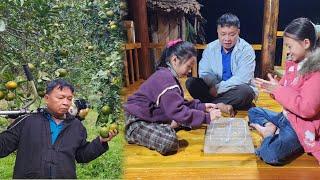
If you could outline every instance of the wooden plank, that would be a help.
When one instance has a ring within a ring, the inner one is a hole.
[[[129,87],[130,83],[129,79],[128,64],[127,54],[125,50],[124,52],[124,65],[125,75],[124,73],[125,85],[127,87]]]
[[[166,44],[164,43],[149,43],[148,48],[162,49],[165,48]]]
[[[166,44],[164,43],[149,43],[149,46],[147,47],[152,48],[161,49],[165,47]],[[198,50],[204,50],[207,46],[207,44],[195,44],[195,48]],[[256,50],[260,50],[262,49],[262,45],[260,44],[252,44],[253,49]]]
[[[199,50],[199,49],[203,49],[204,50],[207,46],[207,44],[195,44],[195,48]]]
[[[159,40],[158,43],[167,43],[170,39],[170,29],[169,25],[171,18],[170,16],[163,16],[159,14],[157,17],[158,21],[158,30],[157,32]]]
[[[156,152],[147,148],[138,145],[128,144],[124,144],[124,163],[123,161],[124,173],[123,178],[126,179],[318,179],[318,176],[320,168],[317,161],[314,157],[304,154],[285,166],[279,167],[266,164],[253,154],[228,154],[206,155],[203,152],[204,135],[206,126],[202,126],[200,129],[188,131],[180,131],[177,133],[180,143],[180,148],[177,154],[169,156],[163,156]],[[261,93],[255,104],[260,107],[264,107],[274,111],[280,112],[282,110],[281,106],[266,93]],[[254,146],[258,147],[262,140],[259,134],[255,131],[251,131],[251,135],[253,139]],[[143,82],[139,82],[130,86],[127,96],[131,95]],[[186,95],[186,99],[192,99],[190,95],[186,90],[184,85],[186,79],[182,79],[181,84]],[[247,118],[247,111],[239,111],[236,117]]]
[[[140,79],[139,70],[139,64],[138,51],[136,47],[134,50],[134,63],[135,75],[135,79],[136,81]]]
[[[277,31],[277,35],[276,33],[277,37],[283,37],[284,33],[284,31]]]
[[[195,64],[193,65],[191,73],[192,73],[192,77],[198,77],[198,67],[197,63],[193,63]]]
[[[252,48],[256,51],[258,51],[262,50],[262,45],[260,44],[252,44]]]
[[[130,74],[131,75],[130,78],[131,76],[130,81],[132,84],[134,81],[134,70],[133,57],[133,53],[132,55],[133,51],[134,50],[129,50],[129,66]]]
[[[179,37],[179,20],[181,19],[180,15],[179,17],[174,17],[176,18],[171,17],[169,20],[168,18],[169,22],[169,39],[171,40],[178,39]]]
[[[137,48],[141,48],[141,43],[126,43],[125,46],[126,51],[127,50],[131,50]]]
[[[244,179],[248,180],[253,179],[299,179],[303,180],[312,179],[318,179],[318,174],[319,168],[314,167],[312,168],[305,168],[298,170],[295,168],[258,168],[251,168],[231,167],[225,168],[199,168],[195,169],[185,168],[177,168],[171,169],[167,168],[163,169],[153,169],[147,168],[143,171],[136,170],[131,170],[125,169],[124,175],[124,179],[179,179],[183,180],[188,179]]]

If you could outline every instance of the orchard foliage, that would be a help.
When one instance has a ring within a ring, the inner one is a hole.
[[[88,99],[91,105],[101,112],[102,107],[106,106],[110,108],[110,113],[99,113],[97,123],[115,122],[121,114],[120,91],[122,87],[122,71],[123,73],[122,52],[123,34],[121,26],[121,18],[126,12],[126,5],[124,1],[118,0],[1,0],[0,5],[0,96],[2,92],[4,97],[1,101],[7,104],[7,109],[15,109],[21,107],[23,103],[32,97],[25,77],[22,68],[22,64],[28,64],[35,79],[39,95],[43,95],[46,82],[55,78],[62,77],[71,82],[75,85],[77,97]],[[18,87],[14,89],[9,89],[4,85],[10,81],[16,82]],[[15,97],[9,101],[5,99],[8,94]]]

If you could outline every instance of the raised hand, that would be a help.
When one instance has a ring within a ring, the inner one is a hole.
[[[276,76],[272,76],[272,75],[268,73],[268,77],[269,79],[268,81],[260,78],[255,78],[254,82],[258,88],[260,88],[262,92],[272,93],[279,85],[279,83],[277,79],[276,80],[277,76],[275,75]]]

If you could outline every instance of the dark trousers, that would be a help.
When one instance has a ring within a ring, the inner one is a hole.
[[[186,87],[190,94],[194,99],[199,99],[201,102],[206,103],[222,103],[231,105],[236,109],[247,109],[251,107],[255,94],[251,87],[249,85],[245,84],[239,85],[235,87],[224,93],[220,94],[216,97],[211,96],[209,92],[209,88],[207,84],[202,80],[204,79],[191,77],[187,79],[186,83]]]

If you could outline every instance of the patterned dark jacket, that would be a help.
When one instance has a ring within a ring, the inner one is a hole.
[[[79,120],[69,116],[64,122],[63,128],[53,145],[51,143],[51,138],[49,121],[46,117],[48,114],[44,111],[38,113],[18,118],[13,124],[8,127],[8,129],[0,134],[0,157],[4,157],[17,150],[16,160],[14,169],[13,178],[42,178],[76,178],[76,169],[75,162],[82,163],[86,163],[96,158],[108,150],[108,143],[101,144],[99,138],[97,138],[91,142],[86,142],[87,134],[86,129]]]

